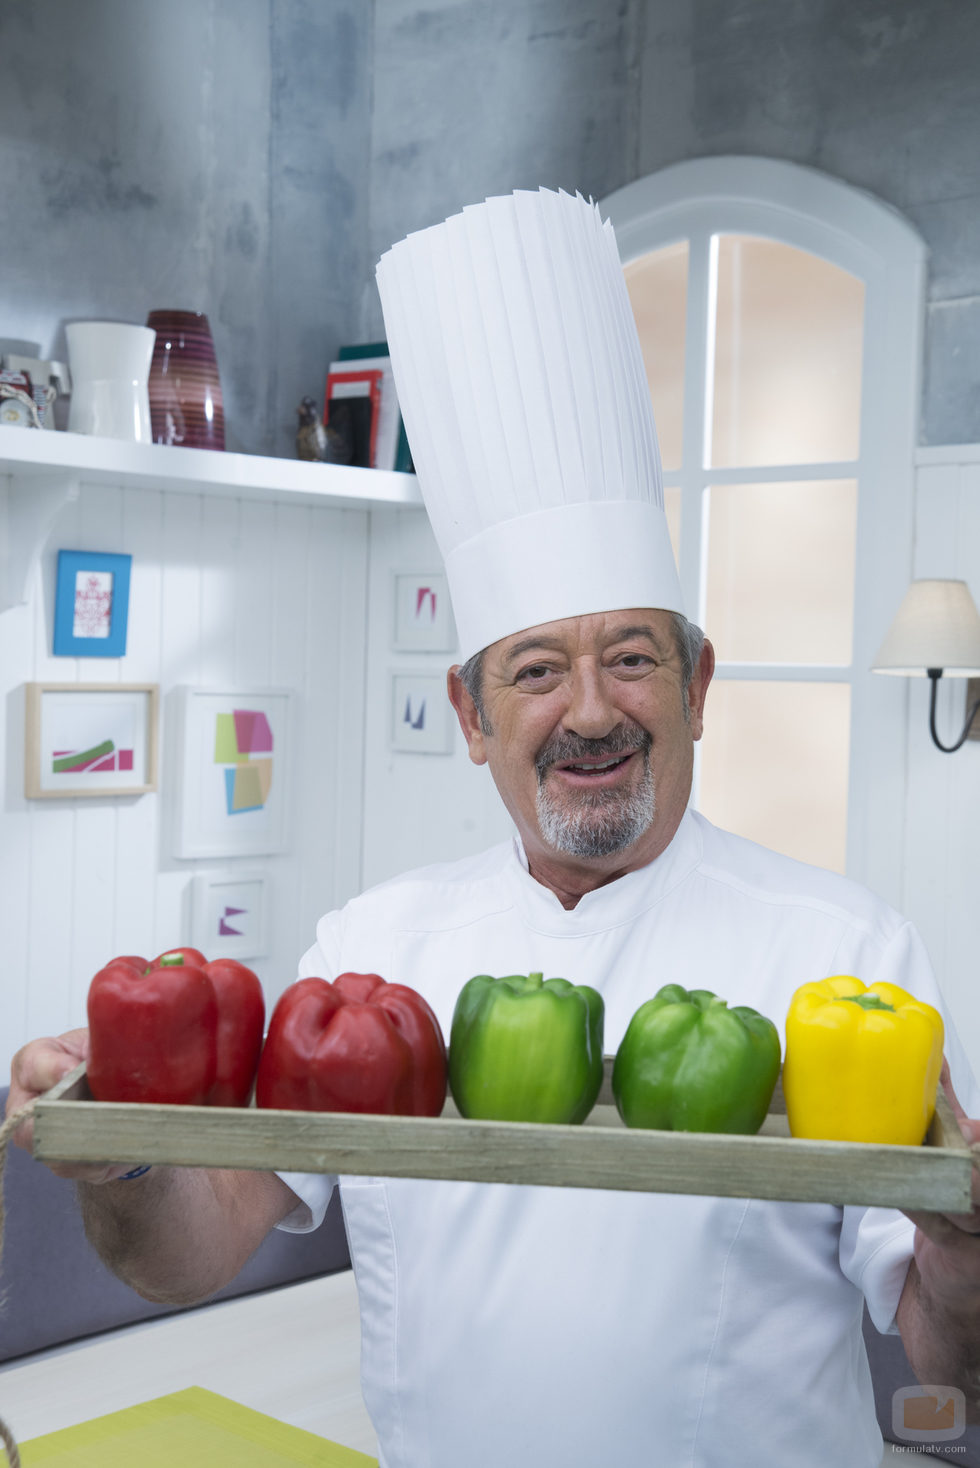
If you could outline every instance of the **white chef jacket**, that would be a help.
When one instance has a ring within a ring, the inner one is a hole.
[[[912,1224],[893,1210],[710,1197],[352,1176],[338,1180],[360,1301],[363,1395],[378,1434],[382,1468],[494,1468],[502,1464],[591,1468],[622,1465],[772,1468],[805,1463],[877,1468],[882,1450],[861,1330],[864,1300],[878,1329],[890,1331],[911,1255]],[[969,1115],[980,1115],[980,1100],[916,931],[881,901],[848,880],[776,855],[687,812],[669,849],[651,864],[585,895],[571,912],[530,875],[519,843],[506,843],[474,859],[422,869],[385,883],[321,919],[301,976],[373,971],[422,992],[448,1035],[458,990],[475,973],[542,972],[594,986],[605,997],[605,1052],[614,1053],[634,1011],[666,982],[715,991],[730,1003],[752,1005],[781,1025],[795,988],[840,973],[897,983],[943,1011],[953,1081]],[[321,1222],[336,1178],[283,1173],[304,1204],[281,1225],[300,1232]]]

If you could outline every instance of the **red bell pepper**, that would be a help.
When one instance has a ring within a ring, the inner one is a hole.
[[[141,972],[132,958],[116,958],[94,977],[88,995],[90,1050],[87,1072],[90,1089],[97,1100],[209,1105],[247,1105],[262,1041],[265,1005],[257,975],[234,960],[222,959],[209,964],[197,950],[187,948],[166,952]]]
[[[233,959],[223,958],[206,963],[204,971],[214,987],[218,1008],[218,1021],[216,1041],[216,1076],[206,1103],[213,1106],[244,1106],[248,1104],[262,1046],[265,1014],[264,996],[260,982],[254,972]]]
[[[422,996],[407,986],[385,982],[379,975],[344,973],[332,983],[317,977],[301,979],[285,990],[274,1009],[260,1060],[256,1086],[256,1106],[269,1108],[435,1116],[443,1109],[446,1086],[446,1045],[437,1018]]]

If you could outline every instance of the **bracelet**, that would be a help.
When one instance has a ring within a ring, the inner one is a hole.
[[[148,1164],[146,1165],[138,1166],[116,1179],[116,1181],[124,1181],[133,1180],[142,1176],[150,1171],[152,1165]]]

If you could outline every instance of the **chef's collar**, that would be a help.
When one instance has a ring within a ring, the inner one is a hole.
[[[527,856],[519,836],[513,838],[513,858],[505,868],[510,892],[527,926],[541,935],[563,937],[582,936],[634,922],[640,914],[658,903],[681,883],[699,863],[703,852],[703,838],[695,817],[689,808],[682,818],[674,837],[660,856],[636,870],[585,893],[573,909],[565,909],[556,895],[530,874]]]

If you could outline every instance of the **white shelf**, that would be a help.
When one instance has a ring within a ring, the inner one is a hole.
[[[362,509],[385,506],[421,507],[422,502],[414,475],[384,471],[119,440],[9,426],[0,428],[0,611],[26,600],[32,570],[60,509],[78,494],[84,484],[139,486],[169,492],[268,500],[335,508]]]

